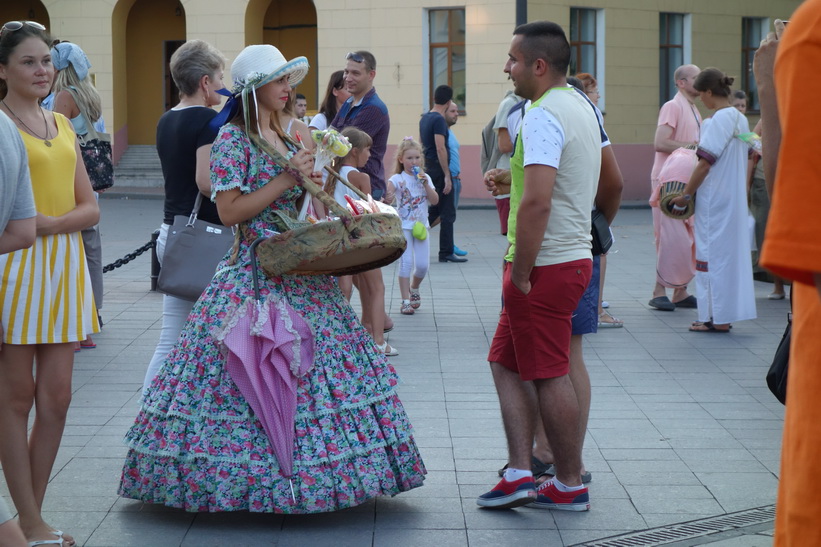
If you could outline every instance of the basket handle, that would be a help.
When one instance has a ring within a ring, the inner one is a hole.
[[[297,179],[305,190],[313,196],[318,198],[328,209],[338,216],[346,227],[353,221],[353,215],[345,208],[340,205],[320,187],[299,171],[292,166],[284,156],[266,141],[254,134],[249,132],[248,135],[253,144],[272,158],[282,168]]]

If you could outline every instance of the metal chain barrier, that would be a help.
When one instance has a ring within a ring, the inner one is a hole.
[[[125,256],[108,265],[104,266],[103,273],[107,273],[132,261],[150,249],[155,248],[155,242],[153,237],[152,240],[148,242],[134,251],[125,255]]]

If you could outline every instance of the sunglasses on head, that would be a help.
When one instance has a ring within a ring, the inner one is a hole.
[[[43,31],[47,30],[45,26],[37,22],[33,21],[10,21],[5,23],[0,30],[0,36],[6,31],[12,32],[20,30],[25,25],[27,25],[38,30]]]
[[[359,63],[363,63],[365,62],[365,58],[361,55],[355,52],[349,52],[346,57],[346,60],[352,60],[355,62]]]

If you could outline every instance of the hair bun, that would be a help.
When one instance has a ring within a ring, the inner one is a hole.
[[[722,82],[725,86],[732,86],[734,79],[733,77],[725,76]]]

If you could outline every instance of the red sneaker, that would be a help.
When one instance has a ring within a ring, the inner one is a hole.
[[[549,480],[539,485],[537,492],[537,497],[532,506],[545,509],[552,509],[568,511],[586,511],[590,509],[589,491],[587,487],[571,492],[561,492],[555,485],[553,480]]]
[[[528,504],[536,501],[536,486],[533,477],[529,476],[512,482],[507,481],[503,478],[492,490],[480,496],[477,500],[477,504],[483,507],[498,509],[508,509]]]

